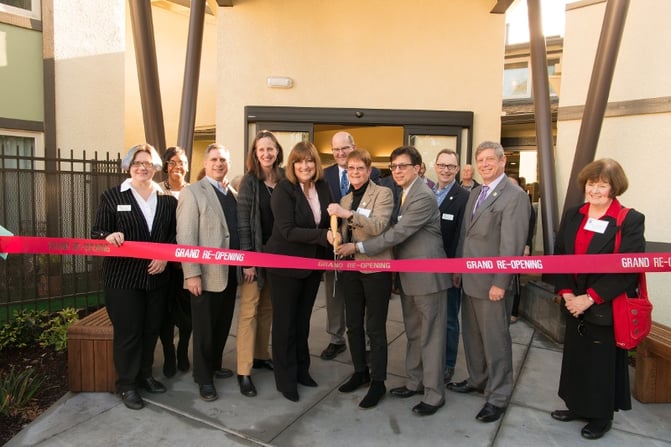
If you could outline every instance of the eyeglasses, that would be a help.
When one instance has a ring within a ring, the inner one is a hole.
[[[130,166],[136,168],[154,169],[153,168],[153,163],[148,161],[133,161]]]
[[[344,152],[352,148],[353,147],[349,145],[338,148],[334,147],[333,146],[332,150],[334,153],[337,152]]]
[[[454,171],[458,169],[458,165],[437,163],[434,166],[440,170],[446,169],[450,171]]]
[[[411,163],[400,163],[398,164],[391,164],[389,165],[389,169],[392,171],[394,171],[398,169],[402,170],[406,170],[409,166],[410,167],[414,165]]]
[[[347,171],[354,172],[363,172],[367,170],[368,169],[364,166],[347,166]]]
[[[170,161],[167,163],[169,167],[173,168],[177,166],[181,167],[188,166],[188,162],[178,161]]]

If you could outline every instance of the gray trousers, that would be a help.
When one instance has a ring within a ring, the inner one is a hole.
[[[345,338],[346,321],[345,318],[345,301],[343,288],[341,284],[337,284],[334,294],[335,271],[324,271],[324,287],[327,319],[326,324],[326,331],[331,336],[330,343],[342,345],[346,343]],[[339,276],[338,283],[342,279]]]

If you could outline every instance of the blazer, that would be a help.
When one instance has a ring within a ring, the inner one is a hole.
[[[328,184],[330,189],[331,195],[334,202],[339,202],[342,197],[343,197],[340,191],[340,176],[338,167],[337,163],[324,169],[324,178]],[[381,175],[381,171],[377,167],[372,167],[370,179],[375,183],[379,184],[379,180]]]
[[[125,241],[136,241],[170,243],[175,243],[175,212],[177,205],[177,200],[171,195],[157,192],[157,206],[151,233],[144,216],[131,190],[122,191],[119,185],[104,192],[101,196],[91,233],[93,239],[103,239],[111,233],[116,232],[123,232]],[[103,286],[109,288],[153,290],[169,283],[169,269],[157,275],[148,275],[147,270],[150,260],[124,257],[104,257],[102,265]]]
[[[230,234],[223,209],[213,186],[206,177],[182,189],[177,207],[177,240],[178,244],[206,247],[217,249],[228,249],[230,245]],[[185,280],[184,285],[186,289],[186,279],[193,277],[200,276],[203,290],[211,292],[221,292],[228,286],[228,265],[220,264],[204,264],[183,262],[182,267]],[[229,188],[228,193],[235,195],[235,191]]]
[[[315,222],[313,212],[303,191],[300,184],[294,184],[283,178],[276,186],[271,197],[271,206],[274,217],[274,221],[272,233],[264,248],[263,252],[293,256],[323,259],[332,258],[332,249],[327,239],[327,235],[330,220],[327,210],[328,204],[332,202],[330,190],[325,180],[318,180],[315,184],[320,204],[321,214],[320,222]],[[313,270],[270,268],[270,272],[282,276],[298,278],[307,278]]]
[[[470,195],[470,191],[464,189],[455,182],[439,207],[440,223],[443,242],[443,247],[448,258],[452,258],[456,257],[457,246],[459,242],[460,232],[464,216],[466,204]]]
[[[585,313],[585,319],[590,322],[603,325],[612,325],[612,308],[611,303],[613,299],[625,292],[632,297],[636,296],[639,274],[607,273],[589,274],[582,273],[578,274],[558,274],[553,276],[556,291],[571,290],[577,295],[586,293],[591,288],[604,303],[592,305]],[[626,253],[640,253],[645,251],[644,225],[645,215],[631,208],[622,224],[621,243],[619,252]],[[580,211],[582,205],[567,210],[562,219],[556,239],[555,255],[575,254],[575,239],[578,230],[583,221],[584,215]],[[614,252],[615,237],[617,232],[616,219],[607,215],[600,219],[609,222],[604,233],[594,233],[587,250],[587,254],[605,254]]]
[[[368,216],[353,209],[353,215],[350,221],[343,220],[340,230],[343,237],[343,243],[364,241],[381,233],[389,227],[394,204],[392,191],[386,187],[377,185],[370,180],[359,204],[359,210],[367,210]],[[393,259],[393,248],[389,247],[375,255],[360,253],[355,254],[355,260],[382,259]],[[340,200],[340,205],[346,209],[351,209],[354,194],[350,192]],[[349,227],[351,230],[352,240],[348,240]],[[371,273],[369,270],[364,273]]]
[[[530,207],[528,196],[525,191],[504,177],[480,206],[474,214],[473,209],[481,191],[481,186],[472,190],[466,205],[459,245],[457,252],[459,257],[469,258],[519,256],[523,255],[529,225]],[[462,274],[462,285],[465,292],[472,297],[482,299],[489,299],[489,290],[492,285],[505,289],[510,289],[514,274],[503,273],[489,274]]]
[[[369,255],[375,255],[391,247],[395,247],[395,254],[398,259],[411,259],[444,258],[445,254],[443,247],[437,204],[434,193],[419,177],[409,189],[403,204],[400,208],[398,222],[383,233],[362,243],[365,253]],[[402,290],[405,295],[428,295],[450,288],[450,274],[403,272],[399,273]]]

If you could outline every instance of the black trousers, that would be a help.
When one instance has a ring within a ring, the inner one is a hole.
[[[322,275],[322,271],[315,271],[305,278],[295,278],[277,275],[269,272],[273,310],[272,329],[272,351],[276,384],[277,389],[282,392],[295,392],[297,388],[297,381],[299,377],[307,377],[309,373],[310,359],[308,340],[310,325],[310,318]]]
[[[189,292],[183,288],[183,274],[181,268],[175,268],[171,266],[170,281],[164,314],[159,337],[163,346],[164,354],[171,352],[174,359],[174,328],[176,325],[179,329],[180,342],[188,343],[192,331],[191,312],[191,297]]]
[[[113,346],[114,364],[117,375],[116,388],[119,393],[135,389],[137,381],[152,376],[153,353],[158,337],[166,303],[167,286],[150,291],[135,289],[126,289],[106,288],[104,291],[106,307],[114,330]]]
[[[229,335],[234,310],[237,287],[236,267],[229,267],[228,285],[223,291],[219,292],[204,291],[200,296],[191,295],[191,309],[193,332],[193,373],[194,381],[200,385],[212,384],[214,372],[222,367],[222,359],[226,341]]]
[[[346,314],[347,335],[353,364],[356,372],[362,372],[369,368],[372,380],[381,381],[386,380],[388,350],[386,330],[386,323],[388,312],[388,307],[392,285],[391,272],[363,273],[352,271],[343,272],[341,284],[344,289]],[[368,366],[366,362],[365,347],[365,333],[370,339],[370,353]]]

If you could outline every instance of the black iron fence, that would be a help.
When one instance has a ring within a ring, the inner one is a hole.
[[[89,238],[93,218],[101,192],[119,183],[127,176],[121,173],[119,155],[111,159],[109,153],[103,154],[82,152],[81,158],[75,158],[73,150],[66,156],[60,151],[55,159],[49,158],[6,154],[20,151],[0,151],[0,225],[16,235],[56,237]],[[22,309],[44,309],[51,312],[67,307],[83,308],[102,304],[100,274],[101,258],[88,256],[60,255],[20,255],[10,254],[6,260],[0,259],[0,324],[12,317],[15,311]]]

